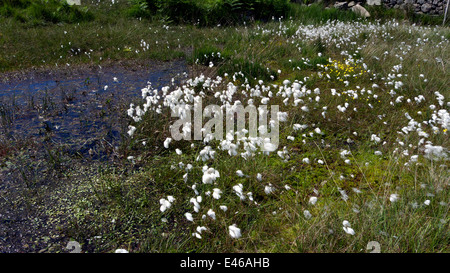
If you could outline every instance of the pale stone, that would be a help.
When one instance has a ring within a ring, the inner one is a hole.
[[[348,6],[347,2],[336,2],[334,5],[335,8],[342,9],[346,9]]]
[[[81,0],[66,0],[66,2],[70,5],[81,5]]]
[[[352,7],[352,11],[357,14],[361,16],[366,18],[371,16],[370,15],[370,14],[365,8],[358,4],[356,4],[356,5]]]
[[[422,5],[421,10],[422,12],[426,13],[430,11],[432,7],[430,4],[426,3]]]
[[[367,5],[372,5],[370,6],[375,5],[381,5],[381,0],[367,0]]]

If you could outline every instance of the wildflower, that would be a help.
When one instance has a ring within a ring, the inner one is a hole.
[[[130,137],[132,137],[136,130],[136,127],[130,125],[129,127],[128,125],[128,130],[129,128],[128,132],[127,132]]]
[[[339,189],[338,189],[341,195],[341,198],[345,201],[347,201],[349,197],[348,196],[345,190]]]
[[[187,212],[186,214],[185,212],[185,216],[187,220],[193,222],[193,217],[191,213]]]
[[[381,140],[377,135],[373,134],[371,136],[371,141],[373,141],[377,143],[379,143]]]
[[[237,239],[241,237],[241,230],[235,225],[237,224],[232,224],[234,225],[229,226],[229,233],[231,237]]]
[[[220,189],[216,188],[214,188],[213,191],[213,198],[216,199],[220,199],[221,197],[221,195],[222,191]]]
[[[233,189],[240,198],[242,201],[246,199],[245,195],[243,193],[243,186],[240,182],[240,184],[233,186]]]
[[[172,138],[166,138],[166,140],[164,142],[164,146],[166,149],[169,148],[169,145],[172,140]]]
[[[116,248],[115,253],[130,253],[125,249],[117,249]]]
[[[196,198],[191,198],[190,201],[190,203],[193,203],[194,207],[194,211],[197,212],[199,212],[200,208],[200,205]]]
[[[207,213],[208,216],[210,217],[214,220],[216,220],[216,216],[215,212],[211,209],[209,209]]]
[[[201,234],[202,232],[207,230],[207,228],[203,226],[197,226],[196,230],[198,234]]]
[[[430,200],[426,200],[425,202],[424,200],[424,204],[428,206],[428,204],[429,206],[431,201]]]
[[[162,211],[160,212],[164,212],[171,207],[172,204],[175,199],[171,196],[170,197],[169,195],[167,200],[163,198],[159,201],[161,205],[160,210]]]
[[[304,210],[303,212],[304,216],[306,219],[310,219],[312,216],[312,215],[308,210]]]
[[[258,173],[256,177],[258,181],[262,181],[262,177],[261,173]]]
[[[220,178],[219,172],[213,168],[209,168],[205,171],[204,172],[202,178],[202,182],[205,184],[212,184],[219,176]]]
[[[444,147],[440,146],[434,146],[430,144],[426,144],[425,147],[424,153],[426,158],[434,160],[437,160],[441,158],[445,159],[447,157],[447,153],[445,151]]]
[[[270,184],[267,186],[266,185],[264,190],[266,194],[269,194],[273,192],[274,190],[274,186],[273,188],[272,184],[268,183]]]
[[[397,194],[391,194],[389,198],[389,199],[391,202],[395,202],[399,199],[399,195]]]
[[[175,150],[178,155],[181,155],[182,153],[182,151],[181,150],[177,148],[176,150]]]
[[[346,233],[351,235],[355,235],[355,231],[350,227],[350,223],[346,220],[344,220],[343,223],[343,228]]]
[[[309,202],[311,205],[315,205],[317,201],[317,197],[313,197],[315,196],[311,197],[310,196]]]
[[[239,171],[236,171],[236,173],[239,177],[243,177],[244,175],[242,171],[241,170],[237,170]]]
[[[221,205],[220,208],[222,210],[225,212],[227,211],[227,206],[223,205]]]

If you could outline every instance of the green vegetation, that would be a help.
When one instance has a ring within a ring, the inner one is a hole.
[[[156,16],[169,22],[197,24],[203,26],[210,26],[219,24],[226,25],[234,24],[252,20],[269,20],[273,17],[279,18],[287,15],[290,10],[289,0],[283,0],[212,0],[204,1],[196,0],[133,0],[129,14],[136,17],[147,17]]]
[[[34,0],[36,1],[28,0],[0,0],[0,17],[11,17],[20,22],[24,23],[28,23],[32,25],[39,25],[49,23],[76,23],[93,20],[93,14],[86,8],[80,8],[68,5],[65,0]]]

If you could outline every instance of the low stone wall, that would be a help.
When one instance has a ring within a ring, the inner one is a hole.
[[[434,15],[440,15],[444,14],[446,6],[448,0],[383,0],[383,4],[388,7],[393,8],[403,8],[405,9],[409,7],[413,9],[416,13],[420,13]]]

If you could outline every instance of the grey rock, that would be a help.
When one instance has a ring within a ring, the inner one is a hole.
[[[347,9],[348,5],[348,3],[346,2],[336,2],[334,5],[335,8],[340,9]]]
[[[370,15],[370,14],[365,8],[358,4],[357,4],[351,8],[352,11],[357,14],[361,16],[366,18],[371,16]]]
[[[422,5],[421,10],[423,13],[427,13],[431,10],[432,6],[428,3],[426,3]]]
[[[371,5],[369,6],[376,5],[381,5],[381,0],[367,0],[367,5]]]

